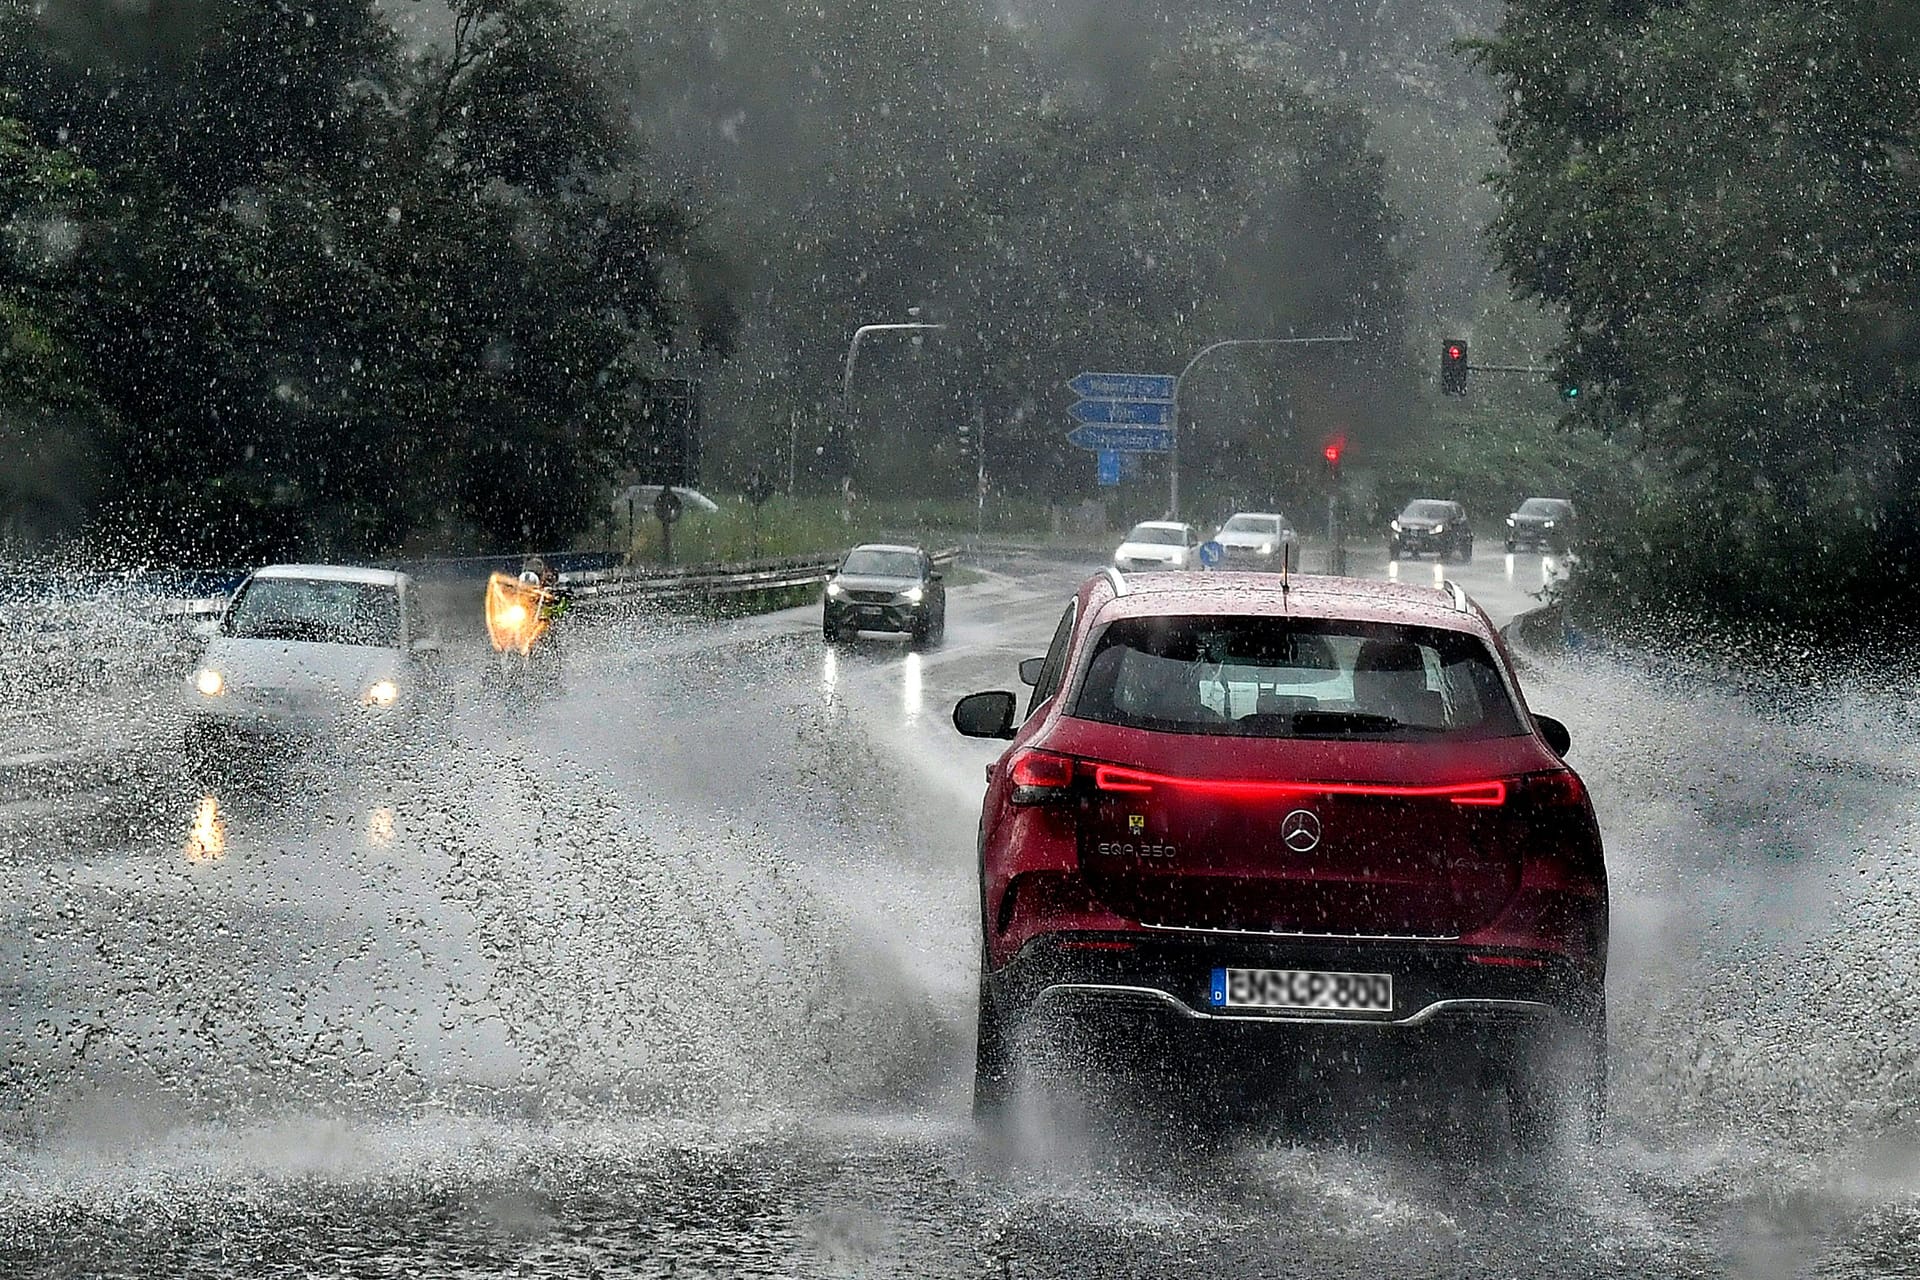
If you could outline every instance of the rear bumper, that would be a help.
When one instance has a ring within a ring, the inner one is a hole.
[[[1191,1030],[1238,1025],[1306,1029],[1480,1033],[1590,1017],[1601,999],[1601,976],[1559,958],[1486,951],[1458,944],[1412,940],[1331,940],[1222,935],[1194,938],[1148,934],[1052,934],[1032,942],[989,978],[994,1000],[1002,1009],[1024,1016],[1093,1013]],[[1209,998],[1215,968],[1289,969],[1339,973],[1390,974],[1393,979],[1393,1008],[1383,1012],[1220,1008]]]

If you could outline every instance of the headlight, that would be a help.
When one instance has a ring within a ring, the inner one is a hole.
[[[219,696],[225,692],[226,682],[222,673],[212,668],[202,667],[194,673],[194,683],[197,690],[203,695],[209,697]]]
[[[916,585],[905,590],[902,594],[902,598],[909,604],[920,604],[924,597],[924,587]]]
[[[1551,520],[1545,520],[1542,526],[1547,529],[1551,529],[1555,527],[1555,521]]]
[[[1402,531],[1402,527],[1399,520],[1395,519],[1390,522],[1390,527],[1393,531],[1398,532]]]
[[[368,688],[364,701],[371,705],[382,707],[390,707],[397,701],[399,690],[396,682],[390,679],[382,679],[375,682]]]
[[[1506,524],[1510,527],[1515,526],[1516,522],[1515,518],[1512,516],[1506,517]]]
[[[1443,523],[1433,526],[1431,532],[1435,535],[1444,534],[1447,526]]]
[[[1258,554],[1265,555],[1271,555],[1273,552],[1273,542],[1261,543],[1258,549]]]
[[[830,598],[837,598],[844,594],[844,590],[838,582],[830,581],[826,587],[826,595]]]

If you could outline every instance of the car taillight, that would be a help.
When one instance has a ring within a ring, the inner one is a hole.
[[[1516,804],[1528,805],[1540,808],[1573,807],[1585,807],[1587,800],[1587,793],[1579,777],[1570,770],[1561,769],[1526,775],[1512,780],[1511,787]]]
[[[1010,764],[1009,775],[1013,790],[1010,798],[1014,804],[1043,804],[1064,800],[1070,795],[1075,773],[1076,762],[1073,758],[1037,750],[1026,750],[1017,755]]]
[[[1313,796],[1350,796],[1404,799],[1446,799],[1456,805],[1474,807],[1499,807],[1507,802],[1509,782],[1503,779],[1443,785],[1410,785],[1320,782],[1273,779],[1242,780],[1181,778],[1129,767],[1102,764],[1093,766],[1094,786],[1100,792],[1147,793],[1164,788],[1220,799],[1254,800],[1267,799],[1279,800]]]

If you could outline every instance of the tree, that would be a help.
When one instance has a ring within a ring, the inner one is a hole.
[[[1694,4],[1519,0],[1479,58],[1510,96],[1500,127],[1510,166],[1497,180],[1503,208],[1493,232],[1503,263],[1523,294],[1567,308],[1561,363],[1583,389],[1580,419],[1627,437],[1648,456],[1650,485],[1603,514],[1611,547],[1595,564],[1597,582],[1636,598],[1670,595],[1725,609],[1846,613],[1896,594],[1886,575],[1919,564],[1920,532],[1906,514],[1920,470],[1915,373],[1920,373],[1920,162],[1920,46],[1903,6],[1874,0],[1700,0]],[[1786,571],[1824,584],[1821,592],[1778,592]]]

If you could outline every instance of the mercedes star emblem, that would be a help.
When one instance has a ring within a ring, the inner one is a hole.
[[[1280,832],[1282,840],[1289,849],[1297,853],[1306,853],[1316,848],[1320,842],[1322,833],[1321,823],[1316,814],[1306,809],[1297,809],[1286,814],[1281,824]]]

